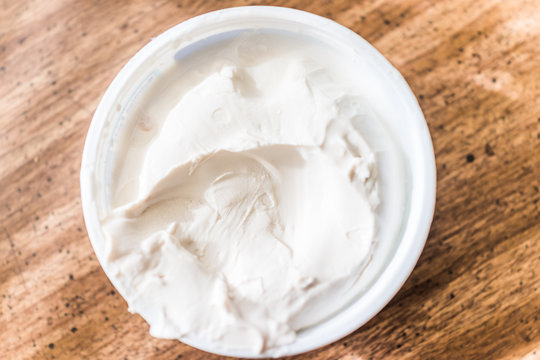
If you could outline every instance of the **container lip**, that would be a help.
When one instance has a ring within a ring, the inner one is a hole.
[[[409,124],[419,136],[417,158],[411,160],[411,167],[415,174],[411,184],[410,203],[410,212],[401,238],[393,256],[373,284],[360,298],[321,324],[328,328],[324,335],[311,339],[301,339],[274,352],[257,355],[212,348],[211,344],[201,344],[191,340],[179,339],[184,343],[201,350],[225,356],[260,358],[271,356],[290,356],[313,350],[334,342],[346,336],[359,328],[376,315],[397,293],[412,272],[423,250],[430,228],[435,208],[436,186],[436,171],[433,147],[428,127],[417,100],[404,78],[391,64],[387,59],[365,40],[353,31],[329,19],[305,11],[275,6],[243,6],[214,11],[187,20],[171,28],[154,39],[135,54],[121,70],[109,86],[99,104],[90,125],[83,151],[80,178],[82,207],[84,219],[91,243],[103,269],[108,276],[101,258],[102,252],[94,240],[103,237],[100,227],[95,195],[93,170],[95,166],[101,133],[107,122],[107,115],[113,107],[120,91],[136,70],[157,50],[181,34],[196,28],[202,23],[218,22],[224,19],[235,18],[240,20],[258,17],[280,21],[284,20],[296,23],[300,26],[316,26],[332,37],[337,38],[366,53],[377,61],[378,65],[388,74],[402,102],[407,107]]]

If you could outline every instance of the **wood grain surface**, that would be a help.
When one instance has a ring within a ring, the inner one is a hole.
[[[341,341],[293,359],[540,359],[540,349],[540,7],[540,1],[455,0],[353,1],[288,0],[263,3],[302,9],[334,19],[367,39],[400,70],[421,102],[432,136],[437,159],[438,191],[435,217],[427,245],[411,277],[387,307],[360,329]],[[0,359],[218,359],[179,342],[152,338],[143,319],[129,313],[125,301],[116,293],[97,262],[85,230],[80,203],[79,170],[84,140],[93,114],[104,91],[127,60],[154,36],[190,17],[223,7],[263,4],[256,1],[134,1],[0,0]]]

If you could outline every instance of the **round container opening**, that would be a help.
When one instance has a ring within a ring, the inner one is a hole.
[[[354,299],[339,307],[333,315],[315,325],[299,331],[295,342],[278,348],[273,348],[255,357],[294,355],[311,350],[333,342],[359,328],[385,306],[400,288],[412,270],[423,248],[432,219],[435,197],[435,168],[433,151],[427,126],[415,97],[402,77],[381,54],[355,33],[330,20],[305,12],[284,8],[256,6],[227,9],[203,15],[184,22],[159,36],[137,53],[121,71],[107,90],[95,114],[86,140],[81,171],[81,187],[83,210],[89,236],[99,261],[103,266],[106,246],[99,220],[110,211],[112,177],[119,150],[115,144],[129,126],[132,112],[147,101],[154,101],[145,94],[171,76],[170,67],[177,68],[197,55],[248,34],[254,33],[312,43],[327,49],[328,53],[337,54],[350,69],[352,77],[369,85],[361,95],[373,110],[377,122],[359,120],[357,126],[370,146],[377,154],[379,167],[381,203],[377,215],[377,244],[370,264]],[[249,354],[227,350],[200,339],[179,339],[199,349],[227,356],[254,356]]]

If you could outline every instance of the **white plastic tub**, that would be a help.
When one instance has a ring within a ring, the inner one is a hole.
[[[308,351],[336,341],[357,329],[379,312],[399,290],[413,269],[426,241],[434,210],[436,184],[434,155],[430,137],[424,118],[415,97],[399,72],[372,46],[352,31],[330,20],[306,12],[285,8],[256,6],[226,9],[206,14],[183,22],[154,39],[134,56],[119,73],[107,90],[96,111],[87,136],[81,168],[81,193],[84,216],[90,239],[99,260],[103,265],[104,239],[98,219],[107,213],[108,182],[111,170],[111,153],[117,132],[123,125],[129,111],[150,84],[160,76],[161,72],[184,55],[223,39],[233,37],[245,31],[278,31],[315,39],[328,45],[329,51],[338,51],[358,64],[364,76],[373,77],[378,85],[365,94],[386,129],[388,138],[379,139],[369,144],[376,149],[385,141],[391,142],[393,147],[399,150],[399,155],[381,156],[380,163],[382,203],[380,217],[386,222],[378,226],[378,248],[373,257],[364,288],[353,302],[341,309],[336,309],[335,315],[313,327],[300,331],[295,343],[263,353],[258,357],[292,355]],[[245,357],[253,354],[233,352],[218,348],[214,344],[195,339],[179,339],[188,344],[203,350],[223,355]],[[370,135],[376,135],[378,130],[367,126],[365,136],[368,143]],[[400,205],[392,207],[401,196]]]

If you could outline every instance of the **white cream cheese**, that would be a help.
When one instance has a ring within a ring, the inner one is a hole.
[[[376,157],[359,132],[355,121],[369,113],[353,82],[344,81],[343,69],[332,65],[332,57],[316,45],[274,34],[253,33],[219,43],[211,48],[188,56],[154,81],[141,104],[133,111],[117,141],[110,197],[110,211],[101,221],[106,239],[106,255],[103,265],[133,311],[140,314],[151,325],[151,335],[166,338],[199,339],[226,349],[242,349],[256,354],[294,341],[297,332],[330,316],[359,294],[355,285],[370,261],[376,229],[376,209],[379,201]]]

